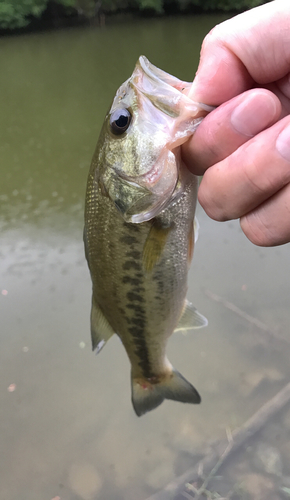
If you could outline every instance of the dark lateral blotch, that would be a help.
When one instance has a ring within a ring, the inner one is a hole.
[[[130,284],[134,286],[138,286],[143,282],[140,279],[127,275],[122,278],[122,282],[125,284],[129,283]]]
[[[125,271],[132,269],[139,271],[141,270],[141,265],[137,262],[130,260],[131,261],[126,261],[123,265],[123,270],[127,270]]]
[[[132,292],[128,292],[127,295],[128,300],[130,300],[132,302],[136,301],[139,302],[144,302],[144,298],[140,295],[136,293]]]
[[[133,236],[129,235],[125,235],[120,238],[120,242],[128,245],[132,245],[138,242],[137,238]]]

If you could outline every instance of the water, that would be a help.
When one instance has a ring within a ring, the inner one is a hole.
[[[139,55],[143,53],[157,66],[185,80],[191,80],[196,68],[202,37],[222,18],[214,17],[180,18],[126,21],[99,29],[79,29],[1,39],[1,101],[0,142],[1,174],[0,199],[1,204],[0,295],[1,321],[0,352],[0,459],[1,497],[7,500],[81,499],[142,500],[190,467],[194,456],[205,451],[210,441],[225,436],[225,428],[239,426],[290,378],[289,348],[279,341],[270,341],[268,335],[205,294],[206,289],[230,301],[249,314],[275,329],[289,341],[289,246],[271,249],[256,248],[242,235],[238,222],[218,223],[211,221],[199,208],[200,234],[190,275],[188,297],[209,320],[209,327],[186,336],[175,334],[168,345],[168,354],[171,361],[198,389],[203,399],[201,407],[165,402],[158,409],[139,419],[134,414],[130,400],[130,367],[123,348],[117,338],[113,338],[97,358],[91,353],[89,333],[91,285],[83,251],[82,238],[84,196],[87,173],[103,118],[117,87],[129,76]]]

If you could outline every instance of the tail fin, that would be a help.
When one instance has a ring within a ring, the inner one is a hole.
[[[145,379],[136,379],[132,378],[132,402],[136,415],[140,416],[157,407],[166,399],[168,399],[185,403],[199,404],[201,401],[201,397],[193,386],[177,371],[173,369],[169,376],[165,377],[158,383],[153,383]]]

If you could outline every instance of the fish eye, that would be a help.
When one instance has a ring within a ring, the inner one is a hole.
[[[124,133],[128,128],[130,124],[132,117],[132,116],[128,109],[124,108],[122,109],[118,109],[114,111],[110,117],[110,126],[111,130],[114,135],[120,135]]]

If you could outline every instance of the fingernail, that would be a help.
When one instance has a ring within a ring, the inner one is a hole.
[[[285,159],[290,162],[290,123],[279,135],[276,141],[276,148],[279,154]]]
[[[246,136],[252,137],[264,129],[272,123],[276,115],[276,103],[272,96],[258,91],[256,94],[252,92],[244,101],[236,107],[231,116],[231,124],[237,132]]]

